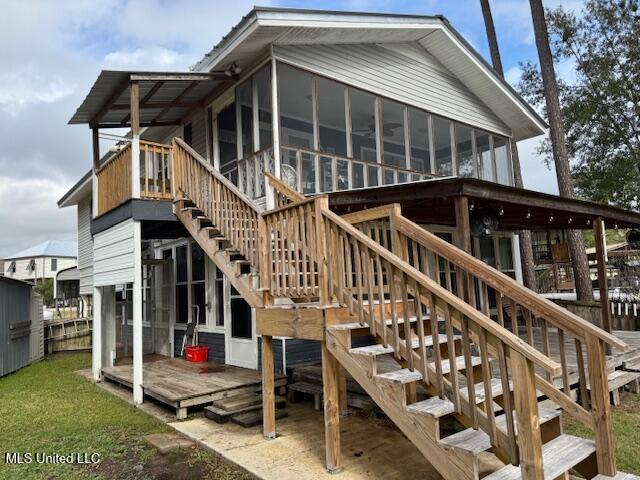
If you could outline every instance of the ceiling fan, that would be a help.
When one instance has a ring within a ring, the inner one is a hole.
[[[353,130],[352,133],[369,138],[374,138],[375,134],[375,124],[374,123],[367,125],[367,128]],[[401,123],[392,122],[388,122],[383,124],[383,131],[386,136],[393,136],[394,130],[403,126]]]

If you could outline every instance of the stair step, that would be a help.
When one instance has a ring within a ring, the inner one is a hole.
[[[433,347],[433,335],[425,335],[425,347]],[[438,334],[438,344],[446,344],[448,340],[447,335],[443,334]],[[419,348],[419,338],[412,338],[412,348],[414,349]],[[460,335],[454,335],[454,341],[458,340],[462,338]]]
[[[614,476],[612,477],[601,474],[600,474],[596,476],[591,480],[640,480],[640,477],[639,477],[635,475],[623,472],[619,472]]]
[[[349,350],[349,353],[353,355],[374,356],[382,355],[392,353],[395,351],[390,345],[386,347],[380,344],[361,347],[353,348]]]
[[[407,406],[406,409],[407,412],[419,415],[426,415],[437,418],[453,413],[455,411],[455,407],[453,403],[446,399],[442,399],[436,396],[435,396],[428,399],[417,402]]]
[[[490,438],[486,433],[481,430],[476,430],[470,428],[444,438],[440,440],[440,444],[445,448],[452,449],[461,450],[475,455],[485,451],[492,447]]]
[[[455,360],[456,370],[459,371],[465,369],[465,365],[464,356],[458,356]],[[448,358],[441,361],[442,374],[446,374],[450,373],[450,361]],[[481,358],[479,357],[471,356],[471,362],[472,366],[476,366],[481,365]],[[435,362],[430,362],[430,365],[435,369]]]
[[[554,479],[566,472],[579,463],[587,458],[596,451],[595,442],[592,440],[576,437],[571,435],[563,434],[543,445],[542,450],[544,479]],[[515,480],[521,478],[521,470],[519,466],[508,465],[484,478],[484,480]]]
[[[558,418],[561,414],[560,410],[546,408],[542,407],[538,407],[539,424],[542,425],[547,422],[553,419]],[[506,430],[507,426],[506,422],[507,418],[505,413],[496,417],[496,426],[501,429]],[[517,434],[517,422],[515,418],[515,412],[513,412],[515,433]]]
[[[496,378],[491,378],[491,390],[493,398],[500,397],[503,393],[503,389],[501,380]],[[475,386],[475,394],[476,404],[479,404],[485,401],[485,396],[484,383],[476,383]],[[461,387],[460,391],[461,397],[468,401],[468,389],[465,387]],[[510,390],[512,387],[512,382],[509,382]]]
[[[422,380],[422,374],[416,370],[412,371],[408,369],[399,370],[383,373],[375,375],[375,379],[385,382],[389,383],[400,384],[406,384]]]

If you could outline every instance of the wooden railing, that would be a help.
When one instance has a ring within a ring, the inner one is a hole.
[[[537,370],[535,386],[573,417],[594,430],[598,449],[598,463],[600,473],[614,474],[616,469],[612,446],[612,430],[604,344],[623,350],[628,348],[624,342],[519,284],[511,278],[401,216],[398,205],[372,210],[346,215],[345,220],[354,223],[363,234],[390,250],[404,262],[427,276],[476,311],[492,319],[500,328],[509,329],[529,346],[548,359],[552,357],[559,362],[560,367],[556,372]],[[578,388],[580,404],[571,397],[571,390],[574,386]],[[576,367],[570,367],[568,358],[575,359]],[[552,355],[552,341],[557,345]]]
[[[259,230],[263,227],[259,212],[251,199],[247,197],[234,185],[210,165],[196,152],[182,140],[178,138],[173,138],[173,149],[174,175],[173,181],[174,197],[177,199],[186,197],[195,203],[224,235],[235,249],[247,259],[258,272],[261,268],[260,241]],[[266,239],[265,234],[260,237]]]
[[[554,262],[554,264],[542,266],[542,268],[537,268],[536,273],[536,291],[539,293],[548,293],[555,292],[570,291],[575,288],[575,284],[573,278],[572,262]]]
[[[101,215],[111,210],[131,198],[132,192],[131,170],[132,166],[131,155],[131,145],[127,144],[123,149],[116,154],[108,161],[96,172],[97,182],[97,215]]]
[[[130,143],[125,146],[103,165],[96,173],[98,184],[97,192],[98,210],[97,214],[101,215],[109,211],[132,198],[132,151]],[[171,183],[171,146],[152,142],[140,141],[140,199],[172,200]]]

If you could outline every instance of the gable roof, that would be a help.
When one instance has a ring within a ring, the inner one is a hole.
[[[68,240],[50,240],[10,255],[5,256],[5,261],[20,258],[45,257],[77,257],[77,241]]]
[[[548,126],[537,113],[484,59],[451,25],[446,18],[440,15],[428,16],[279,8],[255,7],[207,54],[192,69],[201,72],[223,70],[234,63],[244,69],[250,67],[265,51],[270,45],[355,44],[416,43],[433,56],[496,114],[512,131],[517,141],[542,134]]]

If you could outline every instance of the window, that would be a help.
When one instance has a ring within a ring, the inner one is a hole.
[[[185,324],[188,322],[189,314],[189,295],[188,266],[188,245],[180,245],[175,249],[176,267],[176,323],[181,324]]]
[[[494,181],[493,168],[491,157],[489,133],[476,131],[476,148],[477,162],[479,170],[479,178],[485,180]]]
[[[508,151],[508,143],[506,139],[501,137],[493,136],[493,142],[494,154],[496,169],[497,182],[502,184],[511,185],[512,183],[512,174]]]
[[[192,131],[193,131],[192,127],[192,123],[189,123],[185,125],[184,124],[183,133],[185,143],[189,145],[190,146],[192,146]]]
[[[304,71],[282,64],[278,64],[278,76],[279,88],[281,144],[290,145],[306,148],[312,148],[314,144],[312,97],[312,76]]]
[[[382,122],[383,160],[385,164],[403,168],[406,166],[404,124],[404,106],[399,103],[381,98]]]
[[[218,139],[220,163],[220,173],[237,185],[237,135],[236,112],[235,104],[232,104],[222,110],[218,115],[218,119],[217,123],[218,129]]]
[[[375,96],[349,87],[351,107],[351,124],[353,152],[353,157],[357,159],[372,162],[377,162],[376,145]],[[371,185],[371,177],[369,177],[369,184]]]
[[[463,177],[469,177],[473,176],[475,172],[472,145],[472,128],[459,124],[455,124],[456,155],[458,167],[458,174]]]
[[[35,272],[36,270],[36,265],[35,260],[31,259],[27,265],[26,270],[29,272]]]
[[[221,270],[214,266],[215,272],[215,294],[216,314],[215,324],[218,328],[224,326],[224,279],[223,274]]]
[[[251,79],[237,88],[236,93],[236,103],[238,106],[238,114],[240,117],[240,129],[242,153],[241,156],[243,158],[249,156],[254,152],[253,134],[253,113],[252,90]]]
[[[12,261],[9,266],[7,270],[8,274],[9,273],[15,274],[16,272],[16,262],[14,261]]]
[[[343,156],[347,156],[347,142],[345,112],[345,87],[336,82],[321,78],[317,78],[318,102],[318,113],[319,147],[320,151],[332,153]]]
[[[174,259],[175,271],[175,291],[176,324],[186,324],[190,318],[197,319],[200,325],[207,325],[206,273],[205,275],[206,262],[205,254],[198,244],[191,242],[191,243],[178,245],[173,248],[163,249],[161,255],[163,259]]]
[[[50,267],[51,271],[57,271],[57,260],[56,258],[52,258],[51,260]]]
[[[410,136],[411,169],[424,173],[429,173],[431,170],[430,161],[429,138],[430,133],[429,124],[429,117],[427,113],[417,109],[409,107],[409,114]]]
[[[271,88],[271,70],[270,65],[267,65],[254,75],[254,82],[257,96],[258,112],[259,144],[258,149],[266,148],[272,144],[272,120],[271,99],[272,95]]]
[[[442,175],[453,175],[453,170],[451,150],[451,133],[450,128],[451,122],[443,118],[433,116],[433,134],[434,142],[435,164],[436,172]]]

